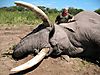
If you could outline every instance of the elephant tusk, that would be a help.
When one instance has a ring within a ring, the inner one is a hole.
[[[11,73],[16,73],[27,69],[30,68],[40,62],[46,55],[49,51],[49,48],[43,48],[36,56],[27,62],[19,66],[12,69],[11,68]]]
[[[18,6],[22,6],[28,8],[32,11],[36,13],[39,18],[41,18],[44,23],[47,23],[44,25],[50,26],[50,21],[48,17],[41,9],[36,6],[29,3],[28,3],[21,1],[15,1],[15,4]]]

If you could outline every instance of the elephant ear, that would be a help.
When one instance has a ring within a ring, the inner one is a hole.
[[[77,26],[75,22],[72,22],[68,23],[63,23],[59,24],[60,26],[65,28],[72,32],[75,32],[77,28]]]

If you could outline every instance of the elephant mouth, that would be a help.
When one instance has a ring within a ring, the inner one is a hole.
[[[44,59],[44,58],[49,51],[51,49],[47,48],[43,48],[36,56],[27,62],[19,66],[12,69],[11,70],[12,73],[16,73],[27,69],[32,67]]]

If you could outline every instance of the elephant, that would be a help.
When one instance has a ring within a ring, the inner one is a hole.
[[[22,71],[31,67],[35,65],[43,59],[44,57],[52,55],[53,56],[67,55],[70,56],[75,57],[73,56],[87,57],[96,58],[100,57],[100,15],[94,12],[86,11],[81,12],[74,16],[75,20],[74,22],[66,23],[62,23],[58,25],[55,23],[51,22],[46,14],[40,9],[36,6],[29,3],[24,2],[20,1],[16,1],[15,4],[18,6],[22,6],[28,8],[32,11],[35,12],[38,17],[42,19],[43,23],[39,24],[36,28],[32,29],[34,30],[28,34],[20,40],[20,42],[12,49],[14,50],[12,56],[15,59],[21,59],[26,56],[32,53],[33,54],[37,55],[29,61],[24,64],[12,69],[11,70],[11,71],[18,72]]]

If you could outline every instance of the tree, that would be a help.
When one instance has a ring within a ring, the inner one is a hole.
[[[45,10],[49,12],[47,13],[55,13],[59,12],[56,8],[52,9],[48,8]]]
[[[94,11],[100,15],[100,8],[96,10]]]
[[[75,15],[84,10],[82,9],[78,9],[71,7],[70,6],[68,10],[70,14]]]

